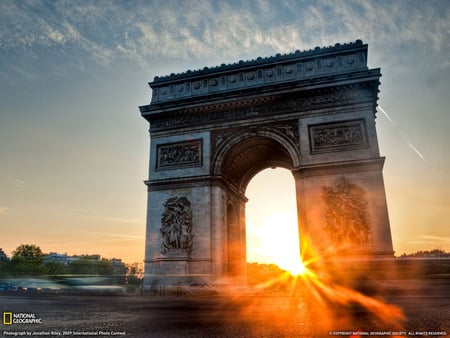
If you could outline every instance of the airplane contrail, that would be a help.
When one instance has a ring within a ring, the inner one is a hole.
[[[429,164],[428,160],[427,160],[421,152],[412,144],[406,136],[401,129],[390,116],[381,106],[378,106],[378,110],[382,113],[384,114],[384,115],[393,126],[396,127],[399,133],[404,140],[413,151],[417,154],[419,158],[425,162],[427,164]]]

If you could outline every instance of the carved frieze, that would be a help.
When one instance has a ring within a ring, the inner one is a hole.
[[[161,253],[164,255],[180,256],[187,255],[192,251],[193,240],[192,223],[192,213],[190,201],[185,197],[173,197],[168,199],[164,204],[164,211],[161,217],[161,226],[160,231],[162,236],[161,247]]]
[[[202,139],[195,139],[197,140],[192,140],[174,143],[158,145],[157,148],[157,159],[156,168],[157,170],[174,169],[201,166],[202,164]]]
[[[187,111],[182,111],[169,117],[164,116],[153,119],[150,126],[152,131],[184,127],[209,123],[221,123],[225,121],[232,121],[285,113],[295,111],[310,111],[314,109],[331,107],[336,105],[351,104],[362,102],[368,102],[373,101],[374,97],[371,89],[361,85],[354,85],[350,88],[345,87],[327,91],[323,90],[319,93],[312,92],[301,97],[279,98],[271,97],[264,100],[254,100],[247,105],[243,102],[241,106],[236,106],[235,103],[230,106],[223,104],[219,106],[214,106],[194,108]]]
[[[325,229],[330,237],[337,245],[345,246],[369,244],[370,239],[370,228],[368,212],[368,203],[366,199],[366,191],[362,188],[352,183],[345,177],[341,177],[337,181],[334,187],[324,187],[322,198],[325,203]]]
[[[351,120],[351,121],[313,125],[309,126],[309,131],[311,151],[313,153],[348,150],[360,148],[368,146],[367,142],[366,131],[364,120]]]
[[[332,105],[337,104],[343,104],[363,100],[367,100],[372,98],[372,95],[367,95],[368,93],[361,92],[355,91],[350,92],[340,93],[333,93],[322,95],[309,97],[301,101],[301,107],[311,107],[324,106],[332,104]]]

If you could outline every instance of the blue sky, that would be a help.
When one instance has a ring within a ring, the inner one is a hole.
[[[129,261],[143,260],[146,190],[142,181],[147,178],[149,145],[148,124],[140,117],[137,106],[149,104],[151,92],[146,83],[158,76],[264,56],[332,45],[361,39],[369,45],[368,66],[382,70],[379,104],[387,114],[378,113],[377,125],[381,154],[387,158],[384,173],[394,246],[397,254],[438,247],[450,251],[450,135],[448,131],[450,123],[450,6],[446,1],[166,1],[0,1],[0,228],[2,232],[0,246],[8,253],[23,242],[39,244],[46,251],[66,251],[70,253],[97,252],[106,257],[120,256]]]

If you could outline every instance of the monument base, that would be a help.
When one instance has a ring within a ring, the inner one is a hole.
[[[211,262],[209,259],[194,259],[185,254],[179,253],[172,253],[164,257],[145,262],[146,275],[145,273],[143,288],[146,293],[150,292],[155,295],[160,294],[176,293],[177,288],[188,285],[192,283],[207,284],[211,282],[211,272],[210,274]]]

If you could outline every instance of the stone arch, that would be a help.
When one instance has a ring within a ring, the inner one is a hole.
[[[245,276],[245,190],[251,178],[263,169],[274,166],[289,169],[294,174],[299,225],[302,237],[311,239],[311,246],[324,257],[329,254],[338,257],[358,256],[363,258],[392,257],[393,251],[382,170],[385,161],[379,152],[375,118],[381,72],[379,68],[369,69],[367,65],[367,45],[359,40],[351,43],[242,62],[155,78],[150,84],[152,95],[150,104],[140,107],[141,114],[150,124],[150,151],[149,178],[146,182],[148,192],[145,265],[146,277],[144,283],[147,288],[156,280],[160,283],[176,283],[200,276],[215,279],[231,274]],[[192,231],[181,251],[174,245],[161,246],[165,232],[162,215],[166,212],[176,221],[178,236],[186,236],[186,230],[192,223]],[[187,202],[165,211],[164,205],[175,199]],[[192,222],[186,219],[188,204]]]
[[[277,133],[269,131],[257,131],[253,132],[243,132],[232,137],[218,150],[213,162],[213,175],[223,177],[235,187],[239,192],[244,193],[247,186],[251,179],[259,172],[270,167],[280,167],[291,170],[298,166],[300,162],[300,155],[293,141]]]

